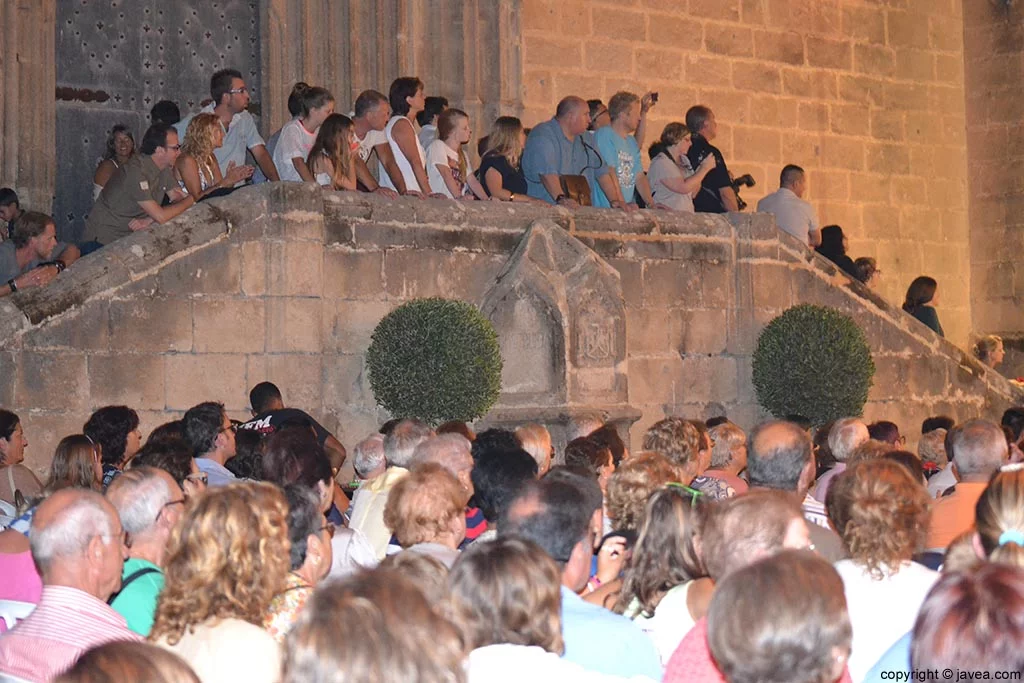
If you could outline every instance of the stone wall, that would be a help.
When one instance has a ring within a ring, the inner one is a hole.
[[[654,141],[666,121],[681,120],[688,106],[701,102],[714,108],[719,124],[719,144],[735,174],[752,173],[759,186],[741,192],[748,203],[778,187],[778,174],[785,163],[797,163],[810,171],[810,196],[823,224],[840,223],[850,238],[851,255],[876,257],[883,272],[880,291],[891,303],[901,303],[908,283],[925,272],[940,280],[942,321],[949,339],[964,345],[971,330],[964,104],[964,47],[961,0],[891,0],[883,3],[854,0],[522,0],[524,106],[527,126],[552,116],[557,100],[568,94],[605,99],[620,89],[661,92],[646,141]],[[986,0],[967,2],[974,15],[996,12]],[[1011,116],[1002,97],[992,108]],[[1005,72],[1004,81],[1011,88],[1020,80]]]
[[[357,193],[324,193],[311,186],[283,183],[244,189],[227,198],[204,203],[172,222],[129,237],[79,261],[45,291],[29,290],[0,301],[0,404],[21,414],[30,443],[29,464],[44,468],[59,437],[79,430],[92,409],[121,402],[140,410],[144,433],[202,400],[222,400],[233,418],[247,417],[247,389],[265,378],[279,383],[289,404],[306,408],[350,446],[388,417],[375,406],[363,364],[371,333],[382,316],[404,300],[432,295],[459,298],[484,306],[498,325],[507,365],[554,367],[551,381],[567,383],[545,400],[517,398],[509,380],[493,420],[534,413],[556,422],[562,413],[595,405],[634,425],[632,436],[667,414],[701,417],[724,412],[747,428],[762,417],[751,388],[750,358],[760,326],[794,302],[832,305],[853,315],[866,331],[878,368],[866,415],[897,420],[911,436],[922,418],[937,411],[957,416],[996,415],[1015,398],[1008,382],[962,356],[958,349],[839,273],[777,230],[769,217],[688,215],[657,212],[629,215],[611,211],[404,199],[390,202]],[[546,335],[521,342],[509,335],[528,333],[507,303],[547,302]]]
[[[1019,3],[964,3],[965,67],[967,86],[967,115],[971,233],[972,317],[976,334],[1000,334],[1007,338],[1009,352],[1005,373],[1024,374],[1024,321],[1020,314],[1024,291],[1024,270],[1018,264],[1018,256],[1024,248],[1024,100],[1020,95],[1020,84],[1024,71],[1024,12]]]

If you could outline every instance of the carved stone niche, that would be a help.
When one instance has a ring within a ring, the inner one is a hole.
[[[513,427],[528,422],[542,422],[551,432],[558,457],[564,449],[566,428],[578,416],[598,414],[614,424],[628,444],[629,427],[641,414],[629,405],[626,351],[625,306],[618,272],[586,246],[553,222],[540,220],[532,224],[485,296],[481,309],[496,327],[503,357],[502,394],[484,423],[489,426]]]

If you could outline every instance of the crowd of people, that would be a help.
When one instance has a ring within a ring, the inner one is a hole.
[[[904,680],[936,667],[971,673],[1024,672],[1019,644],[1024,625],[1024,408],[1009,408],[998,422],[937,416],[923,422],[916,452],[905,450],[906,436],[894,422],[846,418],[814,428],[799,416],[763,423],[746,432],[723,415],[703,422],[668,416],[645,429],[638,453],[599,415],[581,416],[567,426],[567,445],[556,453],[549,430],[539,423],[479,432],[459,421],[432,427],[412,418],[392,419],[351,447],[355,481],[338,480],[349,450],[303,409],[286,407],[279,387],[264,381],[250,391],[251,416],[233,421],[221,403],[203,402],[142,438],[138,413],[128,406],[101,407],[57,446],[44,484],[23,463],[31,439],[17,414],[0,409],[0,674],[11,681],[171,683],[381,681],[789,681],[820,683]]]
[[[120,123],[112,128],[94,178],[94,200],[81,245],[57,244],[39,224],[41,214],[23,211],[13,189],[0,188],[0,284],[0,297],[27,288],[46,285],[77,258],[136,231],[167,222],[205,198],[222,196],[245,184],[277,180],[314,183],[329,189],[469,201],[486,200],[603,207],[631,211],[643,208],[690,212],[736,212],[744,206],[722,152],[713,145],[719,130],[713,110],[699,104],[690,108],[682,121],[670,122],[648,149],[648,171],[641,160],[649,112],[658,102],[658,93],[617,92],[607,101],[569,96],[559,102],[554,117],[528,130],[517,117],[500,116],[478,141],[479,168],[474,168],[465,146],[474,139],[469,116],[442,97],[425,95],[425,85],[416,77],[395,78],[387,94],[371,89],[358,94],[348,115],[337,113],[335,97],[323,87],[297,82],[287,99],[291,120],[264,141],[249,110],[250,92],[240,71],[225,68],[212,75],[208,102],[196,113],[183,118],[175,102],[160,101],[150,110],[151,123],[137,148],[132,130]],[[758,201],[757,211],[774,214],[777,226],[869,287],[876,287],[880,273],[875,258],[847,256],[847,239],[839,225],[819,226],[814,207],[804,198],[808,190],[807,173],[796,164],[787,164],[780,173],[779,189]],[[924,275],[911,283],[903,308],[941,336],[943,332],[934,309],[935,280]],[[18,217],[28,212],[35,218],[17,229]]]

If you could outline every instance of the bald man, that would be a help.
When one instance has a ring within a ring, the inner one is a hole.
[[[116,511],[111,504],[96,492],[79,489],[64,489],[53,494],[38,507],[31,524],[29,539],[32,555],[41,575],[44,586],[39,604],[33,613],[11,631],[0,636],[0,672],[32,681],[50,681],[71,667],[82,653],[95,646],[118,640],[142,640],[139,636],[128,629],[124,618],[107,605],[106,601],[120,586],[125,551],[123,530]]]
[[[589,108],[586,102],[578,97],[571,96],[565,98],[558,104],[555,117],[533,128],[527,140],[522,157],[522,168],[528,184],[528,194],[532,197],[571,208],[579,207],[577,200],[568,196],[562,187],[561,176],[583,176],[592,188],[597,183],[615,208],[626,208],[616,176],[610,174],[608,164],[604,162],[594,145],[585,141],[584,136],[589,124]]]

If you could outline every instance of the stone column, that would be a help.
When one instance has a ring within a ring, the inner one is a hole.
[[[55,146],[55,42],[56,0],[1,0],[0,5],[0,186],[11,186],[18,192],[23,206],[47,212],[51,210],[55,186],[56,159]]]

